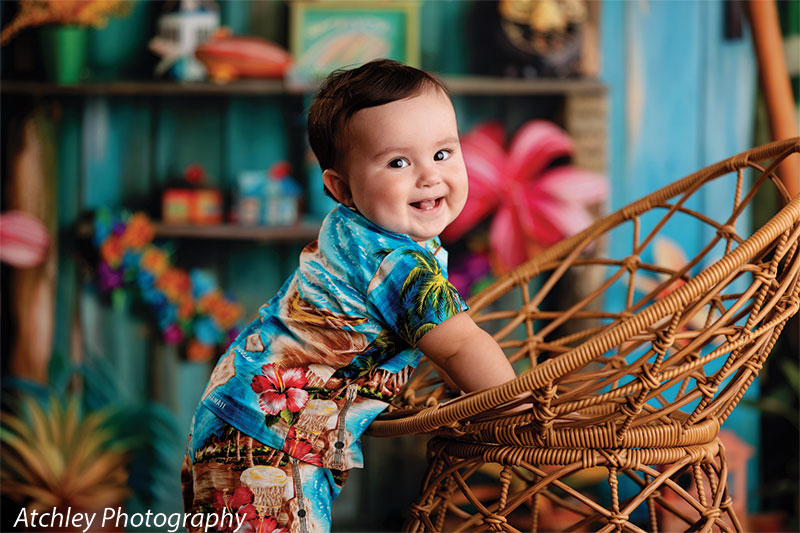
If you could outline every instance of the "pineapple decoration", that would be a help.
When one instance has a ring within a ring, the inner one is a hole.
[[[0,493],[26,507],[28,511],[48,511],[52,509],[95,510],[118,505],[128,496],[127,444],[115,439],[113,432],[106,426],[112,414],[107,410],[84,413],[77,396],[73,395],[65,402],[52,394],[48,403],[43,405],[35,398],[26,395],[19,403],[19,415],[3,413],[0,434],[3,460],[0,469]]]

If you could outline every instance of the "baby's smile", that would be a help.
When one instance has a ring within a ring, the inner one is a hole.
[[[430,211],[440,206],[443,197],[436,197],[438,198],[429,199],[413,202],[410,205],[415,208],[422,211]]]

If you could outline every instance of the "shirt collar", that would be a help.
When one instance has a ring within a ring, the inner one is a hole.
[[[409,243],[417,244],[433,254],[441,245],[440,237],[436,236],[422,243],[416,241],[406,234],[399,233],[388,230],[377,225],[370,221],[354,208],[347,207],[342,204],[338,204],[337,211],[341,216],[370,231],[398,239],[405,240]]]

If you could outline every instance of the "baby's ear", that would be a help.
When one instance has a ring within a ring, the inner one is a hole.
[[[349,185],[339,173],[332,169],[325,169],[322,175],[324,185],[334,198],[334,199],[348,207],[352,207],[353,203],[351,191]]]

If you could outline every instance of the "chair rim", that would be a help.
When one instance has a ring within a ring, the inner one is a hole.
[[[560,466],[574,464],[581,467],[602,465],[617,466],[626,462],[650,465],[671,464],[680,461],[690,462],[702,457],[712,457],[717,454],[721,444],[719,438],[715,436],[707,441],[694,444],[682,444],[660,448],[641,448],[619,447],[613,449],[615,453],[603,453],[603,449],[585,448],[558,449],[542,447],[522,447],[512,445],[475,442],[466,442],[436,435],[432,441],[430,446],[444,448],[449,455],[462,459],[466,459],[480,457],[483,461],[515,466],[525,463],[532,465],[549,465]],[[621,455],[621,460],[614,456]]]
[[[408,416],[391,419],[375,419],[366,432],[373,436],[389,436],[431,432],[443,426],[453,426],[460,420],[477,415],[485,410],[487,406],[497,406],[510,402],[523,393],[538,389],[560,377],[587,364],[648,324],[678,310],[720,281],[730,272],[746,263],[750,257],[800,221],[800,195],[797,195],[738,246],[677,289],[569,351],[560,354],[523,373],[507,383],[467,394],[444,403],[424,408]],[[800,136],[770,143],[738,154],[700,170],[658,190],[610,214],[579,233],[549,248],[532,260],[501,278],[468,302],[472,313],[479,311],[498,296],[506,293],[520,281],[538,274],[539,265],[558,259],[579,246],[583,241],[606,231],[680,193],[709,179],[747,166],[749,162],[776,158],[764,173],[772,172],[779,161],[793,152],[800,152]],[[792,276],[797,276],[800,262],[792,267]],[[797,309],[796,303],[789,311],[792,315]]]

